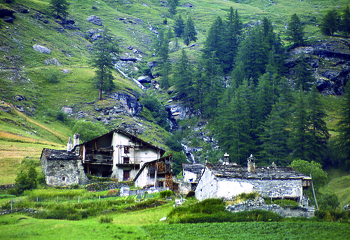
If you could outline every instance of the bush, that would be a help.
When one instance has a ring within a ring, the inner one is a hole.
[[[81,120],[78,120],[73,127],[73,132],[78,133],[79,133],[80,137],[80,140],[84,142],[91,140],[104,134],[108,132],[108,131],[103,125],[98,122],[93,123],[93,122]]]
[[[99,219],[99,223],[109,223],[113,222],[113,218],[108,216],[101,216]]]
[[[173,194],[174,193],[170,190],[164,190],[166,191],[161,191],[160,194],[161,199],[162,198],[171,197]]]
[[[284,199],[280,199],[278,200],[274,200],[273,203],[274,204],[280,205],[282,207],[297,208],[299,207],[299,206],[298,202],[294,201],[295,200]]]
[[[350,218],[350,211],[346,211],[330,210],[317,210],[319,211],[315,211],[315,217],[320,220],[326,221],[337,222],[348,222]]]

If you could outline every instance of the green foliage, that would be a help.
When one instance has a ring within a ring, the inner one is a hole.
[[[288,21],[288,26],[286,34],[287,34],[287,38],[288,40],[293,42],[295,46],[302,45],[304,42],[304,36],[305,32],[304,31],[304,27],[297,14],[293,14],[291,17],[289,23]]]
[[[46,78],[49,83],[59,83],[61,78],[62,78],[62,74],[59,70],[55,69],[53,69],[45,73],[46,77]]]
[[[24,163],[24,165],[22,167],[15,180],[15,189],[17,194],[21,194],[26,190],[34,189],[37,188],[37,178],[38,174],[35,168],[34,164],[30,163]]]
[[[321,193],[317,194],[317,201],[319,209],[326,210],[333,210],[337,209],[340,205],[338,198],[336,194],[332,192],[328,192],[324,193]]]
[[[176,17],[175,20],[175,25],[173,27],[174,31],[176,35],[176,37],[182,37],[184,32],[185,26],[184,20],[183,20],[181,15],[178,15],[177,19]]]
[[[179,4],[179,0],[169,0],[168,3],[169,10],[168,10],[171,16],[175,15],[177,13],[176,9]]]
[[[61,16],[65,19],[68,14],[68,12],[67,12],[69,5],[67,1],[65,0],[51,0],[50,3],[50,7],[49,7],[55,14],[57,19],[58,18]]]
[[[338,130],[339,134],[337,138],[338,143],[337,144],[339,151],[343,153],[346,157],[342,159],[342,163],[348,170],[350,167],[350,106],[350,84],[348,83],[345,88],[345,95],[342,97],[340,105],[340,109],[339,113],[340,117],[338,124]]]
[[[99,100],[103,99],[102,98],[102,91],[110,91],[114,88],[113,81],[113,76],[111,72],[114,68],[113,60],[118,57],[119,51],[118,45],[116,41],[113,37],[108,29],[106,29],[101,33],[101,37],[98,40],[94,42],[94,52],[91,61],[91,66],[95,68],[96,78],[95,84],[99,90]]]
[[[162,127],[166,130],[170,130],[170,126],[167,120],[168,114],[161,102],[153,95],[147,95],[147,97],[141,99],[141,103],[149,110],[151,111],[153,117],[158,125]]]
[[[325,185],[327,181],[328,177],[326,172],[322,170],[322,166],[321,164],[314,161],[310,162],[308,162],[304,160],[294,160],[290,165],[289,167],[291,167],[297,171],[307,176],[311,174],[313,183],[315,188],[317,189]]]
[[[235,195],[235,199],[239,199],[243,201],[245,201],[249,199],[254,199],[259,196],[259,193],[255,192],[251,192],[249,193],[242,193],[236,196]]]
[[[76,122],[72,129],[73,132],[78,133],[79,133],[80,137],[80,139],[82,142],[86,142],[102,135],[108,132],[108,131],[101,123],[97,122],[94,123],[89,121],[80,120]]]
[[[166,191],[161,191],[160,194],[161,199],[162,198],[171,197],[173,194],[174,193],[170,190],[164,190]]]
[[[280,199],[278,200],[274,200],[273,203],[274,204],[280,205],[282,207],[287,208],[287,207],[292,209],[294,208],[298,208],[299,206],[298,202],[293,200],[285,199]]]
[[[195,29],[195,26],[193,21],[191,17],[189,16],[185,24],[183,36],[184,43],[188,46],[192,40],[193,41],[196,42],[197,40],[197,36],[196,38],[197,33]]]
[[[319,210],[315,212],[315,216],[317,219],[329,222],[338,222],[349,223],[350,215],[350,211],[329,210],[328,210]]]
[[[350,11],[349,6],[346,6],[346,7],[343,12],[342,17],[340,24],[340,30],[344,32],[346,36],[349,36],[350,34]]]
[[[113,218],[109,216],[101,216],[99,219],[99,223],[109,223],[113,222]]]
[[[320,26],[322,33],[326,35],[334,35],[334,33],[338,30],[339,26],[340,19],[338,14],[336,10],[332,9],[334,10],[329,10],[323,18]]]

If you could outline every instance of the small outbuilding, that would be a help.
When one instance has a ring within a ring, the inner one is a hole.
[[[285,167],[276,167],[275,165],[268,167],[255,167],[255,158],[251,155],[248,159],[248,166],[244,167],[233,164],[207,164],[203,173],[198,183],[195,193],[196,198],[201,201],[208,198],[220,198],[231,199],[237,195],[243,193],[258,192],[264,197],[275,199],[293,199],[301,202],[303,199],[303,189],[311,186],[311,178],[300,173],[291,168]]]

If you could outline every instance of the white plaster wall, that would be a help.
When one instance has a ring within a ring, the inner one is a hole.
[[[195,197],[199,200],[201,201],[208,198],[215,198],[217,190],[218,183],[211,171],[206,168],[199,182],[195,191]]]
[[[298,198],[302,196],[303,192],[301,179],[284,179],[286,180],[278,179],[274,180],[264,179],[258,179],[220,178],[214,176],[210,170],[206,169],[204,173],[197,186],[195,193],[196,198],[201,201],[208,198],[227,198],[229,199],[239,194],[244,193],[257,192],[266,197],[277,198]]]
[[[194,173],[189,171],[184,171],[183,174],[183,178],[184,182],[194,182],[196,180],[197,176],[198,175]],[[189,180],[192,179],[192,181]]]

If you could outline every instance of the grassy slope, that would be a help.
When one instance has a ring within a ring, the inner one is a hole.
[[[144,52],[144,59],[152,56],[150,40],[154,37],[148,27],[160,27],[169,9],[162,7],[158,0],[112,1],[74,0],[70,1],[69,15],[83,31],[70,30],[60,34],[54,28],[61,27],[50,14],[47,8],[50,0],[20,0],[23,5],[32,8],[29,14],[16,13],[16,21],[12,24],[1,22],[2,27],[0,37],[0,63],[2,67],[0,74],[0,100],[12,106],[21,105],[28,109],[35,107],[36,115],[28,118],[14,109],[10,113],[0,112],[0,161],[1,171],[7,174],[0,178],[0,184],[13,182],[16,173],[16,169],[23,158],[29,157],[37,160],[43,147],[63,149],[67,138],[72,134],[69,127],[55,120],[54,115],[64,105],[72,106],[96,100],[98,93],[91,84],[94,73],[88,64],[91,44],[84,38],[84,34],[88,29],[107,27],[117,36],[122,52],[126,52],[125,47],[130,45],[135,46]],[[347,4],[346,0],[319,1],[321,0],[297,1],[280,0],[271,5],[271,1],[249,0],[241,4],[229,1],[192,0],[193,8],[176,8],[185,20],[188,14],[193,18],[198,32],[198,47],[188,49],[192,58],[199,56],[209,28],[213,20],[218,16],[225,18],[227,11],[230,7],[237,9],[244,23],[261,19],[266,16],[273,22],[277,31],[283,33],[285,24],[293,13],[297,13],[306,24],[307,38],[321,38],[319,31],[315,24],[311,24],[313,20],[319,22],[323,13],[331,6],[338,8]],[[139,93],[134,83],[115,73],[117,90],[122,92],[127,88]],[[152,127],[151,131],[144,136],[145,140],[153,142],[163,134],[161,129],[157,130],[154,124],[145,122]],[[48,81],[49,71],[67,69],[70,73],[64,74],[59,74],[59,83],[52,83]],[[86,18],[92,14],[101,17],[104,26],[100,27],[87,22]],[[33,44],[44,45],[52,50],[50,55],[40,53],[33,51]],[[43,13],[49,24],[45,24],[33,17],[34,9]],[[62,66],[46,66],[43,61],[54,58],[58,59]],[[144,24],[136,24],[124,23],[119,18],[141,19]],[[12,99],[17,95],[22,95],[27,98],[27,102],[17,102]],[[168,17],[168,26],[173,26],[173,20]],[[180,51],[172,53],[172,57],[179,56]],[[17,73],[13,73],[13,68],[19,69]],[[122,121],[128,121],[132,120],[125,117]],[[11,8],[13,5],[1,4]],[[188,1],[182,0],[180,5]]]

